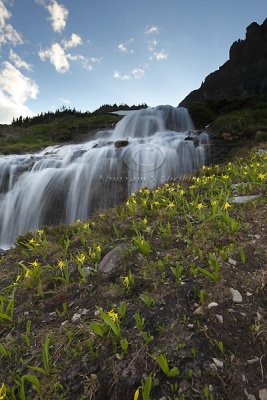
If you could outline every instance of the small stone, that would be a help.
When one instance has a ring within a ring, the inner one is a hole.
[[[210,392],[214,392],[212,391],[214,390],[213,385],[210,384],[209,387]]]
[[[108,253],[107,253],[101,261],[98,267],[98,272],[109,274],[113,273],[118,267],[120,264],[122,260],[124,251],[127,247],[124,245],[119,245],[113,249]]]
[[[240,315],[244,317],[248,316],[247,315],[245,312],[241,312]]]
[[[56,316],[56,312],[53,312],[49,313],[49,316],[52,317]]]
[[[257,311],[257,319],[258,321],[262,321],[263,320],[263,316]]]
[[[244,392],[248,400],[256,400],[256,397],[253,395],[248,393],[245,387]]]
[[[203,306],[199,306],[193,313],[195,315],[204,315],[205,313]]]
[[[81,313],[83,315],[87,315],[89,311],[88,309],[83,309]]]
[[[237,264],[237,261],[231,258],[229,258],[228,261],[228,263],[234,266],[238,265]]]
[[[257,234],[253,236],[257,239],[260,239],[261,237],[261,236]]]
[[[259,399],[262,400],[267,400],[267,388],[264,388],[260,390],[259,393]]]
[[[245,196],[236,196],[232,198],[229,199],[229,202],[236,203],[245,203],[253,200],[261,196],[262,195],[249,195]]]
[[[247,383],[247,379],[245,375],[243,373],[242,376],[242,381],[246,383]]]
[[[259,362],[260,359],[257,357],[256,357],[253,359],[247,360],[247,362],[250,366],[251,365],[255,363]]]
[[[189,329],[190,328],[194,328],[194,324],[188,324]]]
[[[72,318],[72,322],[74,323],[78,321],[79,319],[80,321],[81,315],[82,314],[76,313],[75,313]]]
[[[216,317],[219,322],[219,323],[223,324],[223,316],[218,314],[215,314]]]
[[[238,290],[231,288],[230,287],[230,291],[232,295],[233,302],[237,303],[241,303],[242,301],[242,296]]]
[[[66,320],[62,322],[61,325],[64,326],[68,323],[68,320]]]
[[[218,303],[214,302],[212,302],[208,304],[207,308],[210,309],[211,309],[218,306]]]
[[[252,292],[251,294],[248,290],[246,293],[247,298],[248,297],[252,296]]]
[[[216,367],[221,368],[223,368],[223,362],[216,358],[212,358],[214,363],[216,366]]]

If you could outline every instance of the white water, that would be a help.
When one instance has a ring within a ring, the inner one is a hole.
[[[126,199],[127,195],[143,186],[154,187],[168,180],[196,172],[205,162],[208,135],[203,132],[198,136],[199,143],[197,147],[192,140],[185,140],[192,132],[194,125],[186,109],[167,106],[160,106],[130,113],[119,122],[114,130],[99,132],[97,138],[86,143],[61,146],[53,146],[35,154],[0,156],[0,248],[9,248],[19,234],[35,230],[42,225],[49,224],[69,223],[79,219],[84,220],[97,208],[107,208]]]

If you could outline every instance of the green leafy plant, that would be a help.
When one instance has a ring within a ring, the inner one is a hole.
[[[164,354],[160,354],[156,356],[155,359],[158,363],[165,375],[169,378],[178,376],[180,373],[179,369],[176,367],[174,367],[170,369],[168,363],[166,356]]]

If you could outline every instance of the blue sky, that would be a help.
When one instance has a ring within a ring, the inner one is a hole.
[[[261,24],[267,16],[267,0],[259,0],[112,0],[0,0],[0,123],[9,123],[13,117],[32,115],[65,106],[84,111],[93,111],[104,103],[126,103],[130,105],[145,102],[150,106],[161,104],[170,104],[175,106],[192,90],[198,88],[207,75],[217,69],[228,59],[230,45],[236,40],[244,38],[247,25],[254,21]]]

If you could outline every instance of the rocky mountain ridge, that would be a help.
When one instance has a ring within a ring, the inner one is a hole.
[[[261,25],[255,22],[251,23],[246,30],[246,38],[243,40],[239,39],[232,44],[229,53],[229,60],[216,71],[207,76],[205,80],[202,84],[199,89],[192,91],[179,105],[187,107],[196,101],[212,100],[235,97],[236,96],[247,96],[267,94],[267,17]]]

